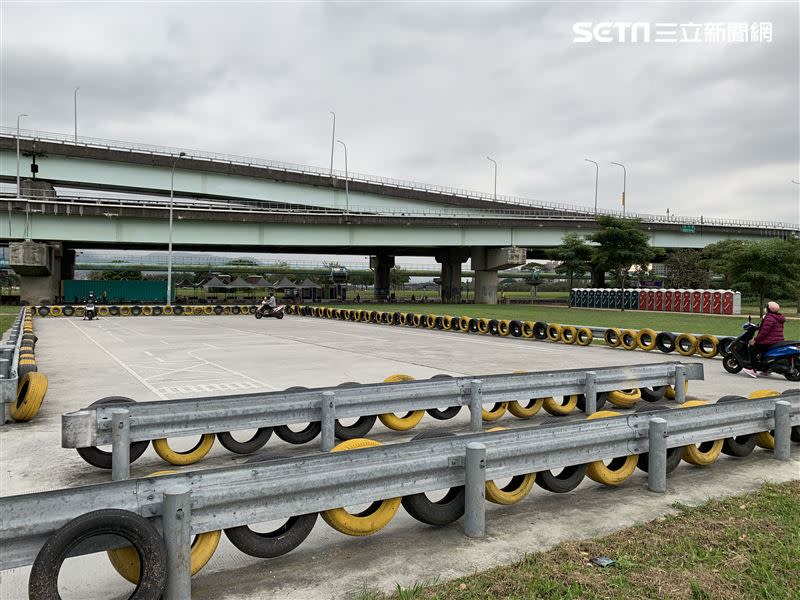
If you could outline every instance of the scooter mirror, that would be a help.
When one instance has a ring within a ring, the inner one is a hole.
[[[752,323],[752,318],[749,314],[748,317],[748,323]]]

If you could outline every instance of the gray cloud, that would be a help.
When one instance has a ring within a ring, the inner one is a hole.
[[[252,155],[293,162],[328,165],[331,109],[337,111],[337,134],[348,143],[351,170],[466,188],[491,190],[492,170],[487,154],[499,160],[499,192],[558,202],[590,204],[594,196],[594,167],[582,159],[615,160],[628,164],[628,207],[636,211],[760,217],[797,221],[800,189],[789,181],[800,177],[800,45],[798,4],[643,3],[370,3],[68,4],[4,2],[2,10],[1,121],[11,126],[18,111],[32,114],[25,125],[42,130],[72,131],[72,88],[80,84],[80,132],[87,135]],[[773,42],[745,44],[573,44],[572,26],[576,21],[604,21],[773,23]],[[620,169],[601,162],[600,205],[619,206]]]

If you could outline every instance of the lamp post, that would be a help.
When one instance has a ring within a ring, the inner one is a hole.
[[[166,303],[168,307],[172,305],[171,297],[172,287],[172,253],[173,231],[173,213],[174,191],[174,176],[177,163],[182,157],[186,156],[186,152],[180,152],[178,157],[174,161],[171,172],[170,198],[169,209],[169,231],[167,277],[167,294]]]
[[[17,123],[16,156],[16,176],[17,198],[21,198],[20,181],[20,118],[29,116],[30,115],[22,113],[17,116]]]
[[[598,205],[598,194],[599,172],[599,163],[591,159],[585,158],[585,161],[595,164],[596,170],[595,192],[594,199],[594,214],[597,215]]]
[[[341,144],[344,150],[345,170],[345,180],[346,202],[346,213],[349,213],[349,184],[348,182],[349,178],[348,161],[347,148],[344,142],[340,140],[336,141]]]
[[[74,141],[77,145],[78,140],[77,127],[77,93],[79,89],[79,86],[74,89]]]
[[[332,129],[331,144],[330,167],[330,175],[333,179],[334,158],[335,138],[335,134],[336,116],[334,111],[329,111],[332,116]]]
[[[623,218],[625,217],[626,209],[625,194],[626,196],[626,168],[623,164],[615,162],[609,162],[611,164],[619,166],[623,169],[623,185],[622,200],[623,214]]]
[[[493,197],[496,202],[497,198],[497,162],[493,159],[487,156],[486,159],[493,163],[494,167],[494,192]]]

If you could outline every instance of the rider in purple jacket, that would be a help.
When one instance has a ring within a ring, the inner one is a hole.
[[[781,306],[776,302],[772,301],[767,304],[767,311],[763,318],[757,335],[749,342],[750,348],[750,355],[751,369],[745,369],[745,372],[752,377],[757,377],[756,368],[759,358],[765,350],[774,344],[784,341],[784,326],[785,318],[779,311]]]

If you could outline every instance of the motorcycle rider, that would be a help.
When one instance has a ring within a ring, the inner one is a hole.
[[[87,298],[86,304],[86,308],[84,314],[83,320],[86,320],[87,318],[86,312],[89,311],[93,313],[91,317],[96,317],[96,299],[93,291],[90,291]]]
[[[268,297],[265,296],[262,300],[261,306],[259,310],[267,309],[268,313],[271,314],[277,306],[277,302],[273,292],[270,292],[270,296]]]
[[[779,343],[784,341],[784,326],[785,318],[780,312],[780,305],[776,302],[770,301],[767,305],[765,314],[761,322],[758,333],[749,343],[749,353],[751,369],[743,369],[745,373],[754,378],[758,377],[757,369],[762,353],[774,344]]]

